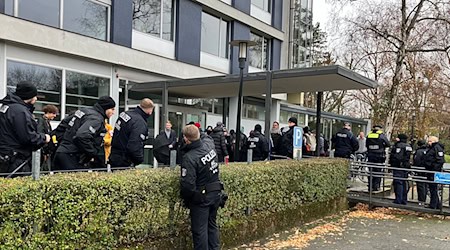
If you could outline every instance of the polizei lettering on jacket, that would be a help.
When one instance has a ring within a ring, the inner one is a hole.
[[[208,154],[204,155],[201,159],[202,163],[205,165],[209,162],[210,162],[215,159],[216,155],[216,154],[215,150],[211,150]]]

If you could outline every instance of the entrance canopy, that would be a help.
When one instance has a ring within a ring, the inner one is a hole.
[[[375,88],[378,84],[372,80],[343,67],[336,65],[320,67],[280,70],[265,72],[251,73],[244,75],[243,96],[257,96],[267,93],[267,82],[271,80],[271,94],[327,91],[360,89]],[[239,81],[239,75],[227,75],[223,76],[177,80],[143,83],[134,85],[131,90],[139,92],[159,93],[165,86],[172,96],[192,98],[213,98],[232,97],[238,95]]]

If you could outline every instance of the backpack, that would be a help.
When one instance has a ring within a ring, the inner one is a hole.
[[[306,133],[304,134],[305,138],[305,144],[308,152],[309,151],[316,151],[317,144],[315,136],[310,133]]]

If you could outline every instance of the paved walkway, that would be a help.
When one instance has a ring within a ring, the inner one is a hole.
[[[382,208],[369,212],[365,206],[359,206],[360,209],[337,216],[331,217],[308,225],[275,234],[269,237],[241,246],[236,249],[254,249],[258,250],[273,249],[305,249],[309,250],[328,249],[362,250],[377,249],[387,250],[390,249],[403,249],[407,250],[418,249],[450,249],[450,217],[434,216],[415,213],[399,210]]]

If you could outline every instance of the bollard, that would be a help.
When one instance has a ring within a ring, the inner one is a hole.
[[[172,168],[175,168],[176,164],[177,155],[177,151],[175,150],[171,150],[170,153],[170,165],[168,165]]]
[[[253,149],[251,148],[249,148],[247,152],[247,164],[248,164],[252,163]]]
[[[107,166],[107,172],[109,173],[113,172],[111,170],[111,165],[109,164],[105,165]]]
[[[32,152],[31,165],[32,163],[32,176],[33,180],[39,180],[40,176],[40,166],[41,154],[41,150],[37,150],[37,151]]]
[[[369,166],[370,171],[369,182],[369,210],[373,209],[372,208],[372,197],[373,181],[373,177],[372,173],[373,171],[372,166]]]

